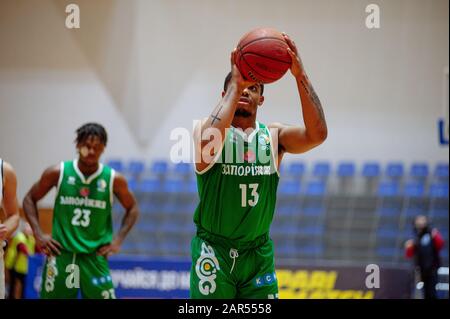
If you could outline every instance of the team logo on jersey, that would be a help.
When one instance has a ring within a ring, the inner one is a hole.
[[[76,184],[76,180],[74,176],[69,176],[68,179],[67,183],[70,185],[74,185]]]
[[[195,269],[198,277],[200,279],[198,284],[200,293],[206,296],[215,292],[216,288],[215,280],[217,276],[216,273],[220,268],[219,263],[211,246],[208,246],[204,243],[202,243],[201,250],[201,255],[197,260]]]
[[[268,149],[270,144],[270,139],[267,135],[263,134],[258,137],[258,141],[261,146],[261,149],[264,150]]]
[[[247,150],[244,154],[244,161],[251,163],[255,162],[256,160],[256,156],[255,152],[254,152],[251,150]]]
[[[81,196],[85,197],[89,196],[90,192],[89,188],[87,187],[83,187],[79,190],[81,191],[79,192]]]
[[[104,192],[107,186],[107,184],[105,180],[103,179],[99,179],[97,183],[97,190],[101,192]]]

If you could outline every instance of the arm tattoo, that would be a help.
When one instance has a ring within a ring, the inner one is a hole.
[[[311,84],[310,85],[309,80],[307,85],[306,86],[303,79],[301,82],[301,83],[303,87],[313,103],[313,104],[316,108],[319,114],[320,118],[321,121],[325,121],[325,119],[321,103],[319,98]],[[308,79],[306,76],[305,74],[306,79]]]
[[[211,114],[212,121],[211,124],[212,126],[215,122],[216,121],[221,121],[221,117],[220,119],[218,116],[220,112],[223,107],[223,105],[220,105],[220,106],[216,114],[214,115],[215,114]]]
[[[219,115],[223,107],[223,104],[220,104],[218,110],[215,115],[213,114],[212,113],[210,117],[212,118],[211,126],[212,124],[213,126],[216,121],[221,121],[221,117],[220,119]],[[228,90],[223,98],[223,103],[226,103],[229,99],[230,95],[230,93]]]

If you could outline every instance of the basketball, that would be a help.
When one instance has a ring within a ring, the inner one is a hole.
[[[288,46],[281,32],[271,28],[259,28],[249,32],[242,37],[237,45],[236,64],[244,78],[253,80],[256,82],[265,84],[274,82],[281,78],[291,66],[291,58],[287,50]]]

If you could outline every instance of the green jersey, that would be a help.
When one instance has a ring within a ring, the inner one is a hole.
[[[78,160],[61,162],[60,174],[54,208],[53,224],[52,233],[53,238],[59,242],[65,250],[75,253],[94,253],[100,245],[110,243],[112,239],[112,210],[114,170],[107,166],[102,164],[99,165],[99,169],[89,177],[85,177],[80,171],[78,167]]]
[[[227,132],[222,149],[215,161],[201,173],[197,172],[197,182],[200,201],[194,215],[194,221],[199,229],[236,241],[252,241],[262,235],[268,234],[273,217],[276,203],[276,196],[279,179],[270,131],[265,125],[256,122],[256,129],[246,138],[244,133],[240,130],[232,127]]]

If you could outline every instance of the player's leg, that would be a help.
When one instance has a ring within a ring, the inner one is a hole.
[[[236,290],[233,277],[230,273],[230,266],[224,256],[226,249],[208,243],[196,236],[192,240],[191,245],[192,263],[190,281],[190,298],[195,299],[228,299],[236,297]]]
[[[239,286],[237,298],[248,299],[278,299],[278,284],[275,271],[274,256],[273,243],[271,239],[262,246],[254,250],[250,250],[239,256],[239,266],[236,270],[239,274],[239,278],[246,278],[243,284]]]
[[[114,299],[116,298],[113,284],[107,259],[103,256],[100,256],[95,253],[91,254],[87,254],[83,255],[80,261],[81,294],[83,298],[92,299]]]
[[[76,282],[77,278],[73,276],[72,270],[75,264],[76,268],[76,255],[72,253],[63,252],[58,256],[47,257],[46,260],[42,275],[42,280],[40,298],[45,299],[73,299],[77,298],[79,283]]]

